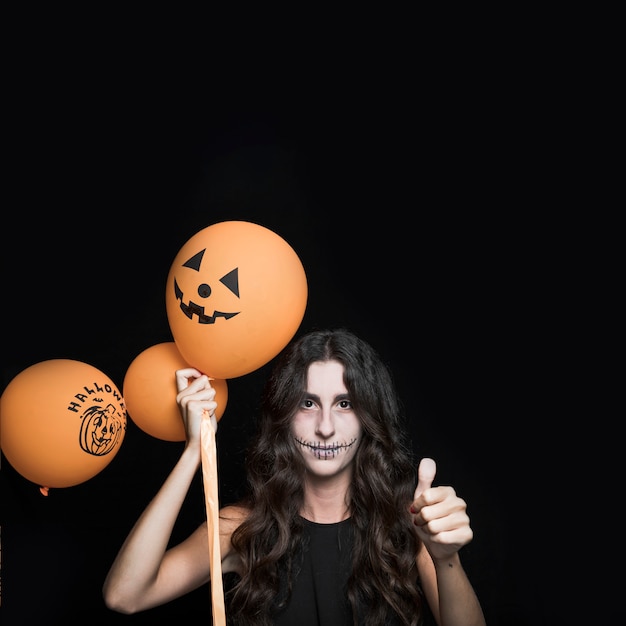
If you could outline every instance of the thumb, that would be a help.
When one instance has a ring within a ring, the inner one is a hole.
[[[431,487],[431,486],[436,474],[436,464],[434,460],[430,458],[423,458],[420,462],[418,468],[418,483],[414,495],[415,500],[425,490]]]

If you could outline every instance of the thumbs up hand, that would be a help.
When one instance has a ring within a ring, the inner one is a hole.
[[[473,533],[466,510],[467,506],[465,501],[457,495],[454,489],[449,486],[432,487],[436,472],[436,464],[434,460],[429,458],[423,458],[418,467],[418,482],[410,509],[418,537],[422,540],[433,560],[444,560],[459,550],[473,539]]]

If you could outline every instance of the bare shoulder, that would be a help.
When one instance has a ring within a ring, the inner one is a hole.
[[[220,509],[219,520],[220,518],[220,527],[231,532],[242,523],[246,520],[249,514],[249,510],[243,506],[235,505],[228,505]]]
[[[241,574],[241,561],[234,551],[230,540],[234,531],[248,518],[249,510],[244,507],[233,505],[229,505],[220,509],[219,521],[220,529],[220,541],[222,561],[222,568],[224,572],[237,572]]]
[[[219,518],[219,531],[221,538],[221,542],[228,544],[231,536],[234,531],[248,516],[248,509],[234,505],[229,505],[220,509]],[[188,543],[194,542],[201,545],[206,543],[208,528],[207,521],[204,521],[189,537],[186,541]]]

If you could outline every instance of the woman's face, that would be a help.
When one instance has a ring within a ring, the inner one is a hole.
[[[343,380],[344,367],[339,361],[313,362],[309,367],[305,398],[294,416],[291,429],[309,472],[320,477],[330,477],[341,473],[350,468],[359,445],[362,433],[362,427],[359,419],[355,413]]]

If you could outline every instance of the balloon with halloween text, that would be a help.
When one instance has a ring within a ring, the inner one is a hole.
[[[123,385],[123,394],[129,418],[146,433],[164,441],[182,441],[186,439],[184,424],[176,399],[177,393],[176,370],[191,367],[182,357],[174,342],[164,342],[150,347],[143,351],[132,361],[125,375]],[[222,379],[212,379],[211,384],[216,391],[215,400],[218,406],[215,412],[216,420],[220,420],[226,407],[228,396],[227,382]]]
[[[258,224],[244,221],[225,221],[208,226],[194,235],[183,245],[171,265],[166,286],[166,311],[173,338],[184,360],[197,369],[216,379],[236,378],[260,368],[280,352],[295,334],[304,316],[308,293],[306,274],[300,259],[292,247],[276,233]]]
[[[106,467],[117,454],[124,439],[127,425],[127,415],[122,395],[110,378],[96,368],[83,362],[67,359],[52,359],[29,366],[11,380],[0,397],[0,426],[2,433],[1,449],[12,467],[25,478],[45,488],[60,488],[73,486],[90,479]]]

